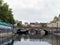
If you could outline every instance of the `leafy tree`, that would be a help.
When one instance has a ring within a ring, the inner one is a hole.
[[[12,9],[10,9],[8,4],[7,3],[3,3],[3,0],[0,0],[0,19],[4,21],[5,22],[7,22],[13,24],[15,23],[14,17],[13,19]]]
[[[41,28],[46,28],[47,23],[39,23],[41,24]]]
[[[18,27],[22,27],[23,25],[19,23],[17,25]]]

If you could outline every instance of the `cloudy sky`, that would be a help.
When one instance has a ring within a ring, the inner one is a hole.
[[[58,16],[60,12],[60,0],[4,0],[5,3],[6,1],[9,5],[9,7],[13,9],[13,12],[15,20],[19,20],[31,22],[48,22],[52,20],[53,20],[54,15],[55,16]]]

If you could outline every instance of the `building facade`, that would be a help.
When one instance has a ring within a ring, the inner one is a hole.
[[[30,23],[30,27],[36,28],[40,28],[41,27],[40,23]]]
[[[49,28],[53,27],[56,28],[56,27],[60,28],[60,14],[57,18],[57,16],[54,17],[53,21],[52,21],[46,25],[48,26],[46,27],[51,27]]]

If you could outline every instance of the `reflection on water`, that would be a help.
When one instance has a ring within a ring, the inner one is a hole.
[[[20,35],[15,37],[13,45],[60,45],[60,37],[59,36],[49,35],[43,36],[45,35],[40,36],[42,35]]]
[[[10,44],[7,45],[60,45],[60,37],[59,36],[55,36],[50,34],[51,35],[45,35],[47,36],[41,35],[43,36],[39,35],[19,35],[15,36]]]

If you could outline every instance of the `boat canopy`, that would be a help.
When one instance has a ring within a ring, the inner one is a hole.
[[[12,24],[0,21],[0,28],[11,29],[12,28]]]

